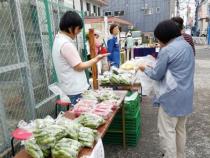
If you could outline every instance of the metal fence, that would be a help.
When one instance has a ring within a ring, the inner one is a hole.
[[[0,25],[1,23],[0,32],[0,154],[7,148],[10,147],[10,132],[16,128],[17,124],[20,120],[24,120],[28,121],[38,117],[43,117],[49,114],[54,114],[54,102],[56,97],[48,89],[48,85],[54,82],[55,76],[53,70],[51,55],[51,49],[54,36],[58,30],[59,20],[63,13],[73,7],[69,4],[67,5],[57,0],[0,0]],[[77,38],[78,44],[78,48],[80,51],[83,47],[84,40],[82,34]]]

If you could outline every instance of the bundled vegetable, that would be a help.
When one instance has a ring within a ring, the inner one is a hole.
[[[53,125],[55,123],[54,119],[50,116],[48,116],[43,119],[38,119],[34,120],[35,129],[36,128],[45,128],[46,126]]]
[[[95,130],[93,130],[89,128],[85,127],[81,127],[79,131],[79,142],[83,144],[82,145],[86,147],[90,147],[92,148],[94,144],[95,139],[97,135],[97,131]]]
[[[110,78],[110,82],[113,84],[119,85],[120,83],[120,76],[118,75],[113,74]]]
[[[119,79],[119,83],[122,85],[130,85],[131,83],[130,78],[128,78],[128,77],[124,75],[120,75]]]
[[[112,90],[104,90],[106,89],[98,91],[98,93],[97,97],[99,101],[100,102],[108,100],[114,100],[112,99],[117,100],[119,99],[119,95],[118,97]]]
[[[33,139],[31,139],[26,141],[25,140],[24,145],[26,150],[29,155],[34,158],[44,158],[44,157],[43,153],[38,145],[37,145],[35,140]]]
[[[53,146],[56,140],[56,139],[52,133],[48,130],[45,128],[41,128],[43,129],[36,129],[33,133],[35,139],[37,143],[37,144],[42,145],[46,145]]]
[[[63,127],[59,125],[55,125],[57,124],[49,126],[48,126],[46,130],[47,130],[51,133],[53,133],[51,134],[55,137],[56,141],[57,141],[67,136],[67,133],[65,127]]]
[[[75,140],[67,138],[64,138],[62,139],[55,144],[55,145],[52,149],[52,157],[55,158],[77,158],[77,157],[82,146],[83,145],[79,142]]]
[[[57,125],[50,125],[45,128],[37,129],[33,132],[34,137],[37,143],[40,147],[42,151],[43,152],[45,157],[48,157],[50,155],[50,151],[51,147],[53,147],[56,142],[57,141],[67,136],[67,134],[65,128],[61,126]]]
[[[81,126],[82,125],[78,123],[69,119],[63,117],[56,121],[56,122],[58,125],[64,128],[68,137],[74,139],[74,140],[78,140],[79,134],[79,130]]]
[[[94,129],[95,129],[104,124],[105,122],[105,120],[100,116],[93,114],[86,113],[88,114],[83,114],[78,118],[75,120],[77,121],[84,126],[87,127]]]
[[[106,104],[110,106],[111,107],[113,107],[111,109],[113,110],[119,107],[118,100],[116,100],[112,99],[111,101],[111,99],[109,100],[103,101],[102,104]]]
[[[95,101],[99,100],[97,101],[100,102],[106,100],[114,99],[118,100],[119,98],[112,90],[108,89],[103,89],[95,91],[91,90],[86,91],[82,94],[83,98],[86,98],[84,99],[89,100],[94,99]],[[116,74],[115,76],[117,76]]]
[[[100,80],[101,84],[102,85],[106,85],[110,84],[110,78],[109,77],[105,77]]]
[[[73,107],[75,108],[71,111],[77,116],[80,116],[81,114],[86,113],[92,110],[97,102],[97,100],[92,100],[82,99]]]
[[[91,90],[89,90],[85,91],[82,95],[83,100],[84,99],[93,100],[97,100],[96,95],[97,97],[97,93]]]
[[[113,104],[109,104],[101,102],[102,103],[97,104],[95,108],[92,112],[92,113],[102,117],[105,119],[108,119],[113,111],[112,112],[112,108],[115,106]]]

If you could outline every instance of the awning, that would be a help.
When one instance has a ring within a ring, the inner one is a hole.
[[[126,20],[122,19],[118,17],[108,17],[108,23],[115,23],[121,25],[126,25],[131,26],[134,25],[130,22]],[[85,22],[86,24],[99,23],[104,22],[104,17],[85,17]]]

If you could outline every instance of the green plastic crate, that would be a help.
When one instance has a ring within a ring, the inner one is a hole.
[[[126,134],[126,145],[129,146],[135,146],[137,145],[139,140],[141,136],[141,126],[139,126],[139,128],[135,131],[132,130],[127,133]],[[106,144],[122,145],[123,144],[122,137],[122,133],[106,133],[105,137],[103,139],[103,143]]]
[[[137,106],[135,110],[135,112],[131,113],[129,113],[125,111],[125,119],[133,119],[140,110],[141,113],[141,109],[140,106]],[[122,120],[122,118],[121,111],[119,111],[115,116],[114,120],[115,119]]]
[[[135,115],[139,108],[140,108],[141,104],[140,100],[140,96],[137,92],[133,92],[132,94],[132,92],[128,92],[128,93],[125,99],[124,104],[125,113],[127,117],[130,116],[131,116]]]
[[[136,130],[138,127],[141,121],[141,116],[140,118],[141,114],[140,116],[140,110],[138,110],[135,116],[132,117],[134,118],[125,118],[125,129],[128,130]],[[122,126],[122,119],[114,118],[114,119],[111,124],[109,128],[109,130],[121,130]]]

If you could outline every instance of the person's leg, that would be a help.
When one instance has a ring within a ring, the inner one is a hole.
[[[134,51],[132,47],[131,49],[131,59],[135,58],[134,57]]]
[[[71,99],[70,100],[73,107],[78,101],[78,99],[80,99],[82,97],[81,94],[76,94],[78,95],[69,95],[67,96]]]
[[[177,154],[177,158],[185,158],[186,156],[185,152],[186,136],[186,130],[185,126],[187,118],[186,116],[184,117],[180,117],[178,118],[178,122],[176,126],[176,138]]]
[[[129,59],[130,61],[132,57],[131,54],[131,48],[129,48]]]
[[[129,49],[127,49],[126,52],[125,62],[128,61],[128,55]]]
[[[160,106],[158,113],[158,125],[160,141],[161,150],[162,149],[164,154],[164,158],[177,158],[176,155],[177,155],[176,146],[176,130],[175,130],[178,118],[176,117],[171,117],[166,113],[164,111],[162,107]]]

